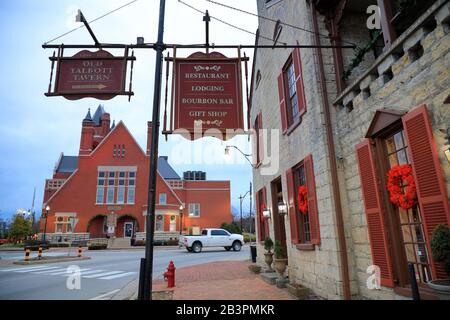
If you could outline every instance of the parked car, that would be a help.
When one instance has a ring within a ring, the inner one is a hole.
[[[200,253],[204,247],[224,247],[228,252],[232,249],[235,251],[240,251],[244,243],[243,236],[238,234],[231,234],[227,231],[223,229],[203,229],[200,236],[181,236],[179,242],[180,246],[184,246],[189,252]]]
[[[10,241],[7,239],[0,239],[0,245],[8,243]]]

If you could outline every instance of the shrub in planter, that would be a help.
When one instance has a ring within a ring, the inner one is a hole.
[[[107,249],[107,244],[91,244],[88,246],[88,250],[103,250]]]
[[[450,300],[450,228],[445,225],[438,225],[434,231],[430,243],[432,254],[434,261],[438,263],[441,263],[448,277],[447,279],[440,279],[429,282],[429,286],[436,292],[441,300]]]
[[[272,267],[271,267],[273,260],[273,252],[272,254],[273,244],[274,246],[272,239],[269,237],[267,237],[264,242],[264,247],[266,251],[266,253],[264,253],[265,259],[265,263],[266,263],[268,267],[268,271],[270,272],[272,271]]]
[[[280,242],[276,241],[274,249],[275,258],[274,261],[274,267],[278,274],[278,277],[279,281],[277,282],[277,286],[281,288],[285,287],[284,278],[284,274],[286,270],[287,266],[287,260]]]
[[[442,264],[448,276],[450,277],[450,228],[445,225],[440,225],[434,230],[430,244],[433,256],[433,259],[437,262]]]

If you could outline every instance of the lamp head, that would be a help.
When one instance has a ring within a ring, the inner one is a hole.
[[[287,214],[288,210],[287,209],[287,204],[283,202],[279,202],[281,203],[278,203],[278,212],[280,215],[284,215]]]
[[[271,214],[270,209],[268,208],[264,208],[262,212],[264,218],[269,219]]]
[[[48,204],[45,209],[47,212],[50,211],[50,207]]]

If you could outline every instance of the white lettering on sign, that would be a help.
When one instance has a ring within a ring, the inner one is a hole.
[[[213,104],[228,105],[233,105],[234,103],[234,99],[212,98],[183,98],[182,100],[182,104],[193,104],[195,105],[202,104],[215,105]]]
[[[217,74],[215,73],[186,73],[185,76],[186,79],[210,79],[225,80],[230,79],[230,74],[228,73]]]
[[[113,71],[111,67],[103,67],[103,61],[83,61],[82,67],[78,68],[71,68],[71,73],[74,81],[106,81],[110,80]]]

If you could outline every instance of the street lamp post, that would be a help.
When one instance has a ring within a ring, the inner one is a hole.
[[[45,208],[45,222],[44,229],[43,240],[45,243],[46,239],[46,232],[47,224],[48,214],[50,210],[50,206],[48,204]]]

